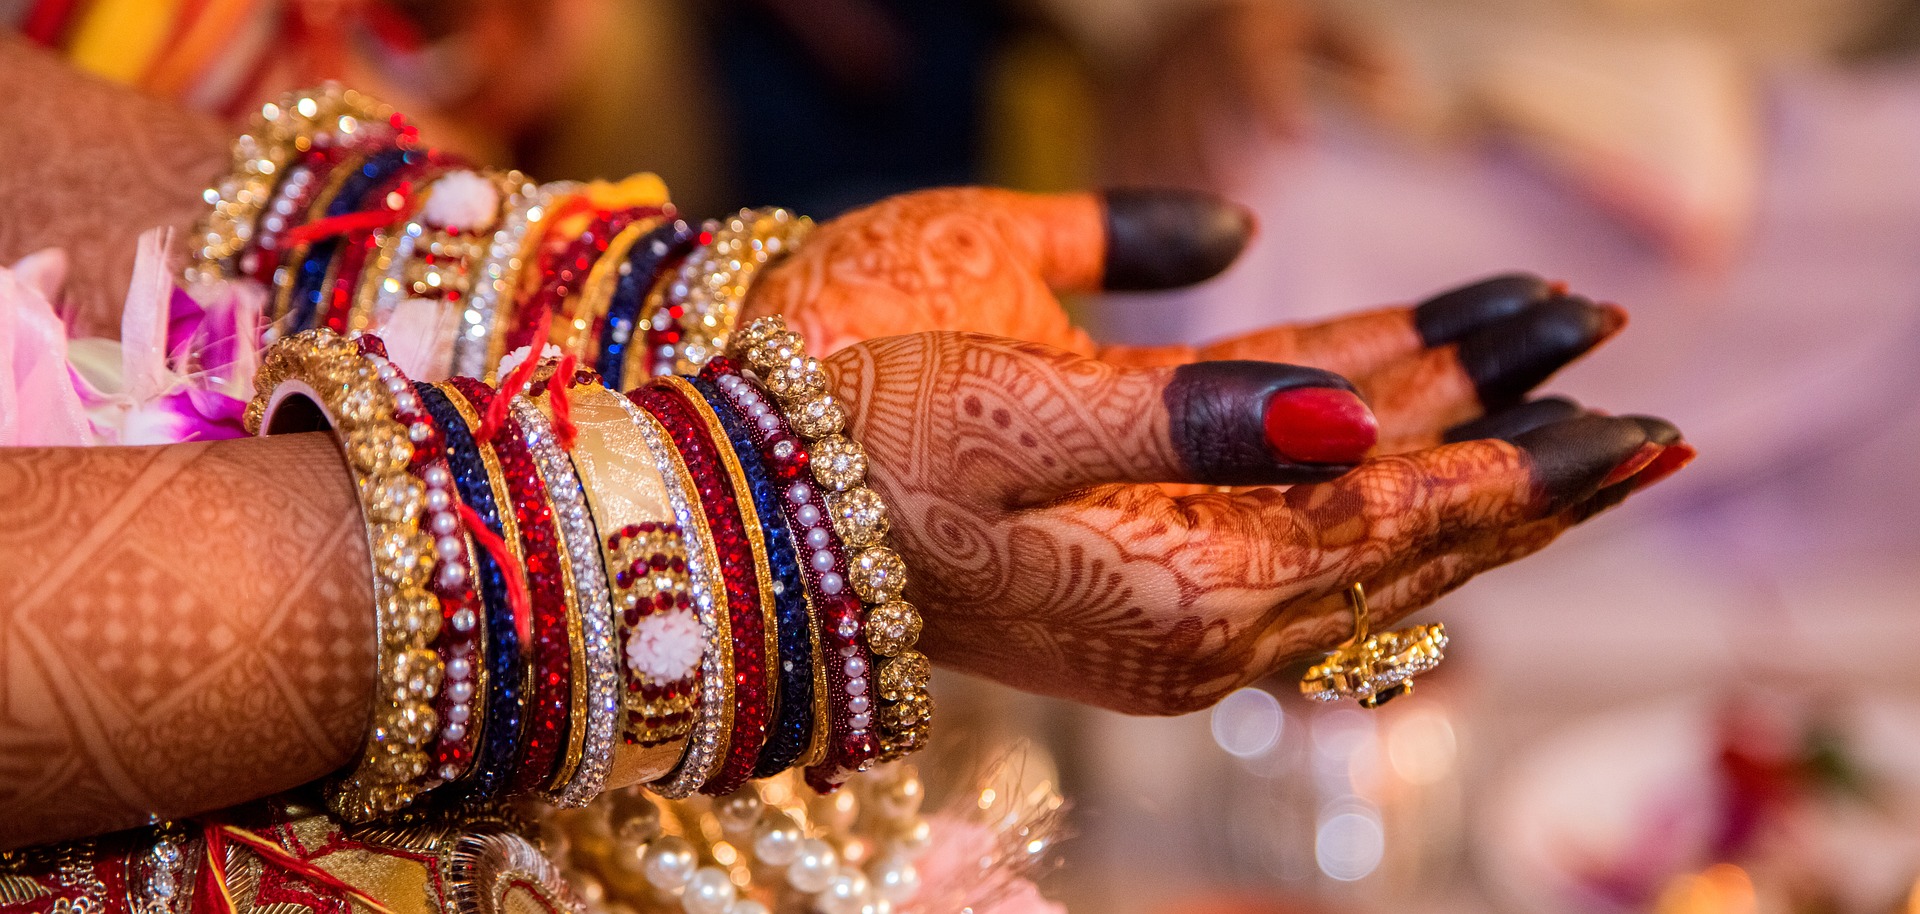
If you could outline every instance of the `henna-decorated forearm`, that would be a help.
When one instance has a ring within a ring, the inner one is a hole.
[[[202,205],[200,194],[226,167],[229,131],[211,119],[195,115],[84,74],[14,36],[0,34],[0,210],[0,265],[47,246],[66,249],[74,266],[63,298],[76,334],[118,336],[120,311],[131,278],[138,234],[167,225],[187,232]]]
[[[337,446],[325,433],[147,448],[0,449],[0,555],[6,556],[0,586],[0,849],[82,835],[217,809],[306,783],[342,766],[358,746],[372,702],[374,644],[370,565],[360,509]]]

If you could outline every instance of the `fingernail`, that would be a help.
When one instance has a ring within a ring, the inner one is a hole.
[[[1264,422],[1268,444],[1279,458],[1297,463],[1347,465],[1360,463],[1378,441],[1378,423],[1371,411],[1355,394],[1344,390],[1325,388],[1298,388],[1278,392],[1268,401]]]
[[[1632,477],[1646,468],[1668,448],[1664,445],[1649,441],[1643,445],[1632,455],[1617,466],[1599,484],[1603,489]]]
[[[1460,363],[1473,382],[1484,404],[1496,408],[1515,402],[1570,362],[1594,348],[1621,325],[1623,312],[1605,308],[1579,297],[1556,297],[1467,334],[1457,343]]]
[[[1516,437],[1513,442],[1529,455],[1535,481],[1544,497],[1548,514],[1592,498],[1615,469],[1633,459],[1649,441],[1645,431],[1633,420],[1589,415],[1536,428]]]
[[[1697,456],[1697,449],[1689,443],[1681,442],[1669,447],[1634,478],[1636,490],[1648,487],[1664,480],[1689,465]]]
[[[1103,283],[1106,289],[1118,291],[1161,290],[1188,286],[1219,274],[1236,260],[1254,232],[1255,220],[1250,209],[1218,196],[1188,190],[1135,188],[1107,190],[1104,194],[1108,240]]]
[[[1454,342],[1472,330],[1518,313],[1550,296],[1550,287],[1542,278],[1528,274],[1506,274],[1479,281],[1432,296],[1415,308],[1414,317],[1416,328],[1426,346],[1432,347]]]

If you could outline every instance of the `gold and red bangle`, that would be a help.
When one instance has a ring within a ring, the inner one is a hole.
[[[598,346],[607,316],[607,309],[622,274],[632,268],[627,255],[639,239],[674,215],[671,204],[651,214],[644,213],[626,221],[624,227],[615,228],[615,220],[608,220],[606,229],[611,236],[602,244],[590,270],[575,294],[568,296],[551,326],[549,339],[565,352],[574,354],[584,366],[598,363]]]
[[[513,774],[512,788],[515,793],[528,793],[547,785],[558,764],[571,728],[573,642],[566,580],[552,506],[529,448],[516,423],[502,422],[490,442],[501,465],[523,548],[526,583],[532,617],[529,627],[532,686],[527,693],[522,754]],[[477,379],[457,377],[446,382],[461,393],[479,414],[487,415],[498,393]]]
[[[450,164],[438,155],[426,150],[419,160],[403,163],[393,174],[363,197],[362,212],[384,218],[377,226],[353,229],[342,235],[339,262],[319,311],[320,324],[339,333],[366,327],[353,325],[352,317],[363,287],[369,284],[368,263],[375,262],[391,236],[404,230],[409,216],[425,201],[416,199],[419,188],[428,183]]]
[[[737,488],[723,461],[723,449],[716,445],[711,427],[686,397],[698,393],[672,385],[672,379],[659,379],[629,393],[629,397],[663,424],[694,482],[698,500],[706,517],[726,596],[733,670],[732,727],[718,766],[699,785],[703,790],[743,764],[750,769],[766,737],[773,695],[773,671],[769,670],[766,634],[767,609],[762,603],[763,558],[756,557],[748,527],[752,506]]]
[[[719,774],[701,789],[711,795],[724,795],[736,791],[748,781],[770,736],[780,692],[779,636],[772,569],[764,527],[775,520],[761,518],[742,461],[755,459],[755,454],[739,454],[715,410],[702,393],[684,377],[661,378],[660,383],[674,390],[699,419],[715,448],[745,534],[756,604],[749,604],[749,616],[758,617],[759,641],[746,652],[750,663],[744,669],[736,648],[736,718],[727,756]],[[751,628],[745,636],[736,622],[735,638],[752,637]]]

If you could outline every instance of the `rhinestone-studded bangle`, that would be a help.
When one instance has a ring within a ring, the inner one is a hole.
[[[710,221],[702,226],[702,245],[687,258],[669,286],[661,308],[643,317],[650,375],[695,374],[708,359],[724,351],[741,311],[748,290],[760,271],[798,246],[812,229],[812,220],[780,208],[742,210],[724,221]]]
[[[699,498],[708,520],[727,597],[734,675],[733,715],[723,765],[706,779],[702,791],[737,780],[743,782],[766,739],[778,679],[771,665],[778,652],[777,634],[771,626],[771,580],[766,567],[760,527],[734,453],[719,435],[716,418],[697,391],[681,379],[668,376],[629,394],[667,427],[698,487]]]
[[[481,421],[463,396],[449,386],[419,383],[415,388],[442,429],[460,498],[508,553],[501,558],[482,548],[474,552],[486,617],[487,698],[480,730],[484,738],[465,783],[475,798],[490,799],[504,791],[519,753],[526,698],[526,651],[517,629],[506,574],[501,559],[519,566],[520,539],[497,458],[489,444],[475,441],[472,431]]]
[[[388,361],[329,331],[312,331],[274,345],[267,353],[255,382],[258,393],[249,404],[245,421],[255,435],[289,431],[281,408],[293,398],[317,405],[342,442],[367,522],[373,573],[379,652],[378,699],[369,736],[355,769],[329,788],[328,799],[335,813],[355,823],[405,807],[419,793],[429,765],[425,750],[437,731],[433,703],[444,672],[440,658],[427,644],[440,622],[440,605],[428,588],[434,573],[434,541],[421,527],[425,489],[409,474],[412,426],[430,423],[409,383]]]
[[[209,208],[195,226],[192,257],[184,278],[190,284],[210,281],[232,275],[232,261],[248,247],[263,209],[268,206],[293,157],[309,150],[372,133],[411,139],[415,130],[394,114],[392,109],[360,93],[328,83],[316,89],[294,92],[263,106],[249,130],[237,137],[230,150],[231,172],[202,195]]]
[[[474,273],[475,278],[465,302],[454,343],[453,375],[483,377],[491,368],[487,363],[490,331],[501,303],[510,299],[523,263],[520,257],[523,244],[530,230],[544,219],[548,193],[517,172],[509,172],[500,179],[505,192],[501,207],[504,214],[487,241],[483,258]],[[398,295],[397,281],[393,294]]]
[[[648,789],[664,798],[679,799],[692,795],[716,769],[732,720],[733,676],[730,621],[711,530],[698,501],[698,488],[667,428],[629,396],[618,398],[656,459],[656,467],[667,483],[666,493],[677,523],[686,536],[688,569],[694,605],[708,643],[701,661],[699,696],[695,709],[692,731],[685,752],[676,767],[663,778],[647,784]]]
[[[618,689],[620,676],[606,570],[602,563],[598,533],[586,505],[583,486],[571,459],[556,440],[546,415],[523,396],[510,404],[550,491],[577,614],[577,639],[585,668],[575,664],[575,703],[567,757],[543,796],[564,807],[582,806],[603,791],[611,761],[620,708]]]
[[[672,216],[672,207],[629,211],[638,214],[628,218],[610,217],[598,230],[607,236],[603,242],[596,241],[593,265],[575,293],[557,304],[549,340],[566,352],[575,354],[584,365],[597,364],[599,354],[597,349],[607,317],[607,311],[625,273],[631,270],[629,253],[640,240]]]
[[[814,727],[826,727],[828,718],[815,704],[817,678],[824,698],[824,670],[818,670],[820,642],[799,560],[804,549],[785,493],[791,482],[804,472],[805,456],[797,441],[781,434],[784,425],[765,402],[745,400],[741,395],[741,380],[725,356],[710,361],[694,384],[712,403],[742,460],[766,536],[768,556],[776,582],[775,603],[779,636],[779,704],[773,730],[752,772],[754,777],[770,777],[795,766],[811,747]],[[823,545],[827,530],[820,528],[819,545]],[[757,402],[760,416],[750,414]]]
[[[616,390],[623,389],[628,353],[633,348],[644,350],[644,333],[636,338],[636,324],[643,305],[663,272],[690,251],[697,234],[686,222],[676,219],[655,228],[635,243],[621,269],[619,280],[607,310],[603,335],[595,364],[607,387]]]
[[[566,746],[573,698],[573,644],[569,621],[568,584],[564,576],[559,541],[549,496],[523,433],[515,422],[503,422],[490,442],[504,474],[523,549],[526,585],[532,614],[527,654],[532,677],[526,696],[521,756],[512,775],[512,791],[526,794],[547,785]],[[475,378],[455,377],[446,382],[464,396],[478,414],[486,415],[497,392]]]
[[[883,543],[886,530],[886,508],[878,493],[864,485],[866,462],[861,447],[841,434],[845,412],[825,390],[826,376],[818,361],[807,355],[802,337],[788,330],[780,317],[758,319],[740,333],[734,355],[755,371],[781,404],[794,428],[811,441],[811,465],[817,480],[835,493],[828,498],[833,524],[850,548],[858,548],[849,581],[868,608],[868,643],[880,657],[874,677],[880,704],[877,715],[884,759],[898,758],[923,746],[931,730],[932,702],[928,691],[932,670],[926,657],[911,648],[922,623],[916,609],[900,599],[908,581],[904,561]]]

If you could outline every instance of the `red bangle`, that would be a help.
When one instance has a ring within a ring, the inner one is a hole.
[[[638,219],[661,216],[665,211],[658,207],[637,207],[601,213],[581,234],[556,247],[545,247],[537,254],[542,283],[514,311],[503,351],[508,354],[526,346],[537,348],[548,340],[532,340],[544,314],[552,314],[559,319],[565,299],[577,293],[614,236]],[[550,224],[559,218],[559,214],[549,215]]]
[[[556,528],[550,500],[518,424],[506,421],[491,442],[506,480],[523,546],[527,588],[533,616],[530,628],[532,681],[526,706],[522,755],[513,774],[512,791],[522,794],[547,786],[570,731],[572,656],[568,609]],[[486,415],[497,392],[475,378],[455,377],[446,382],[471,403],[477,415]]]
[[[382,185],[366,196],[369,211],[376,205],[392,213],[392,222],[382,230],[355,230],[342,239],[343,248],[338,255],[340,262],[323,308],[322,325],[339,333],[346,333],[366,263],[379,249],[387,233],[404,225],[415,190],[429,181],[437,171],[449,166],[443,157],[430,152],[422,161],[402,166]],[[402,195],[401,201],[388,201],[396,191]]]
[[[765,560],[755,557],[741,513],[740,494],[735,491],[708,426],[686,397],[686,393],[658,380],[628,393],[633,401],[654,415],[667,430],[696,485],[703,510],[706,514],[724,585],[731,631],[735,702],[731,731],[722,768],[700,789],[745,780],[741,772],[750,773],[767,736],[772,700],[766,645],[766,621],[756,564]]]

